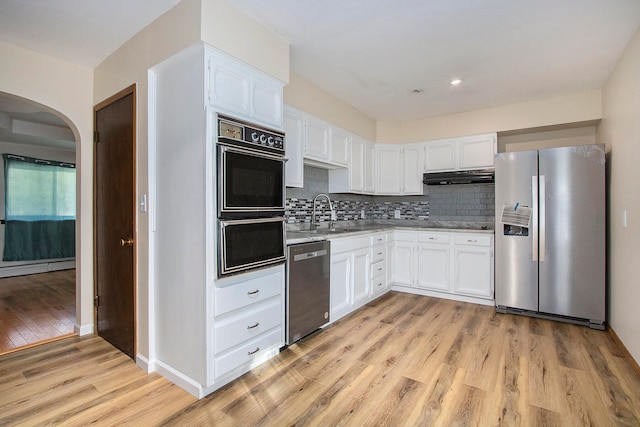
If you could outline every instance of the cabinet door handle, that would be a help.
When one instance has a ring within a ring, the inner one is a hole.
[[[259,322],[257,322],[253,325],[247,326],[247,328],[248,330],[256,328],[259,326]]]
[[[253,351],[250,351],[246,354],[250,356],[251,355],[255,354],[260,351],[260,348],[259,347],[255,347],[257,348]]]
[[[470,243],[477,243],[477,240],[475,239],[468,239],[467,241]]]
[[[257,289],[253,291],[249,291],[248,290],[247,295],[254,295],[258,294],[260,290],[258,289]]]

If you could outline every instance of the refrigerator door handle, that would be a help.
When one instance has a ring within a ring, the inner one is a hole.
[[[532,215],[531,222],[532,248],[532,261],[537,263],[538,259],[538,194],[538,176],[532,176]]]
[[[546,202],[545,204],[546,195],[545,176],[540,174],[539,191],[540,195],[539,202],[540,211],[539,216],[539,256],[540,262],[545,262],[545,252],[546,240],[545,236],[546,232],[546,214],[545,210]]]

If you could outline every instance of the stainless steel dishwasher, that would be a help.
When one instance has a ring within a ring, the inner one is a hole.
[[[319,241],[288,246],[287,273],[286,314],[286,344],[290,345],[316,330],[329,322],[330,298],[330,241]]]

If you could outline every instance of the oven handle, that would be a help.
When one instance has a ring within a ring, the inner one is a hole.
[[[266,153],[261,151],[253,150],[246,148],[238,148],[234,146],[230,146],[222,144],[218,141],[218,145],[222,153],[223,152],[230,152],[262,158],[279,161],[285,161],[284,156],[273,154]]]
[[[270,218],[259,218],[251,219],[229,220],[219,220],[220,226],[224,228],[225,227],[232,225],[252,224],[261,223],[280,222],[284,221],[284,217],[274,217]]]

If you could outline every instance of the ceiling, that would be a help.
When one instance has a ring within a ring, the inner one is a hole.
[[[376,120],[410,120],[601,88],[626,46],[640,25],[640,0],[634,0],[368,0],[364,1],[326,0],[225,0],[259,21],[290,42],[292,71]],[[55,0],[1,0],[0,5],[0,40],[93,68],[141,29],[180,1],[176,0]],[[455,77],[463,80],[457,87],[448,83]]]

